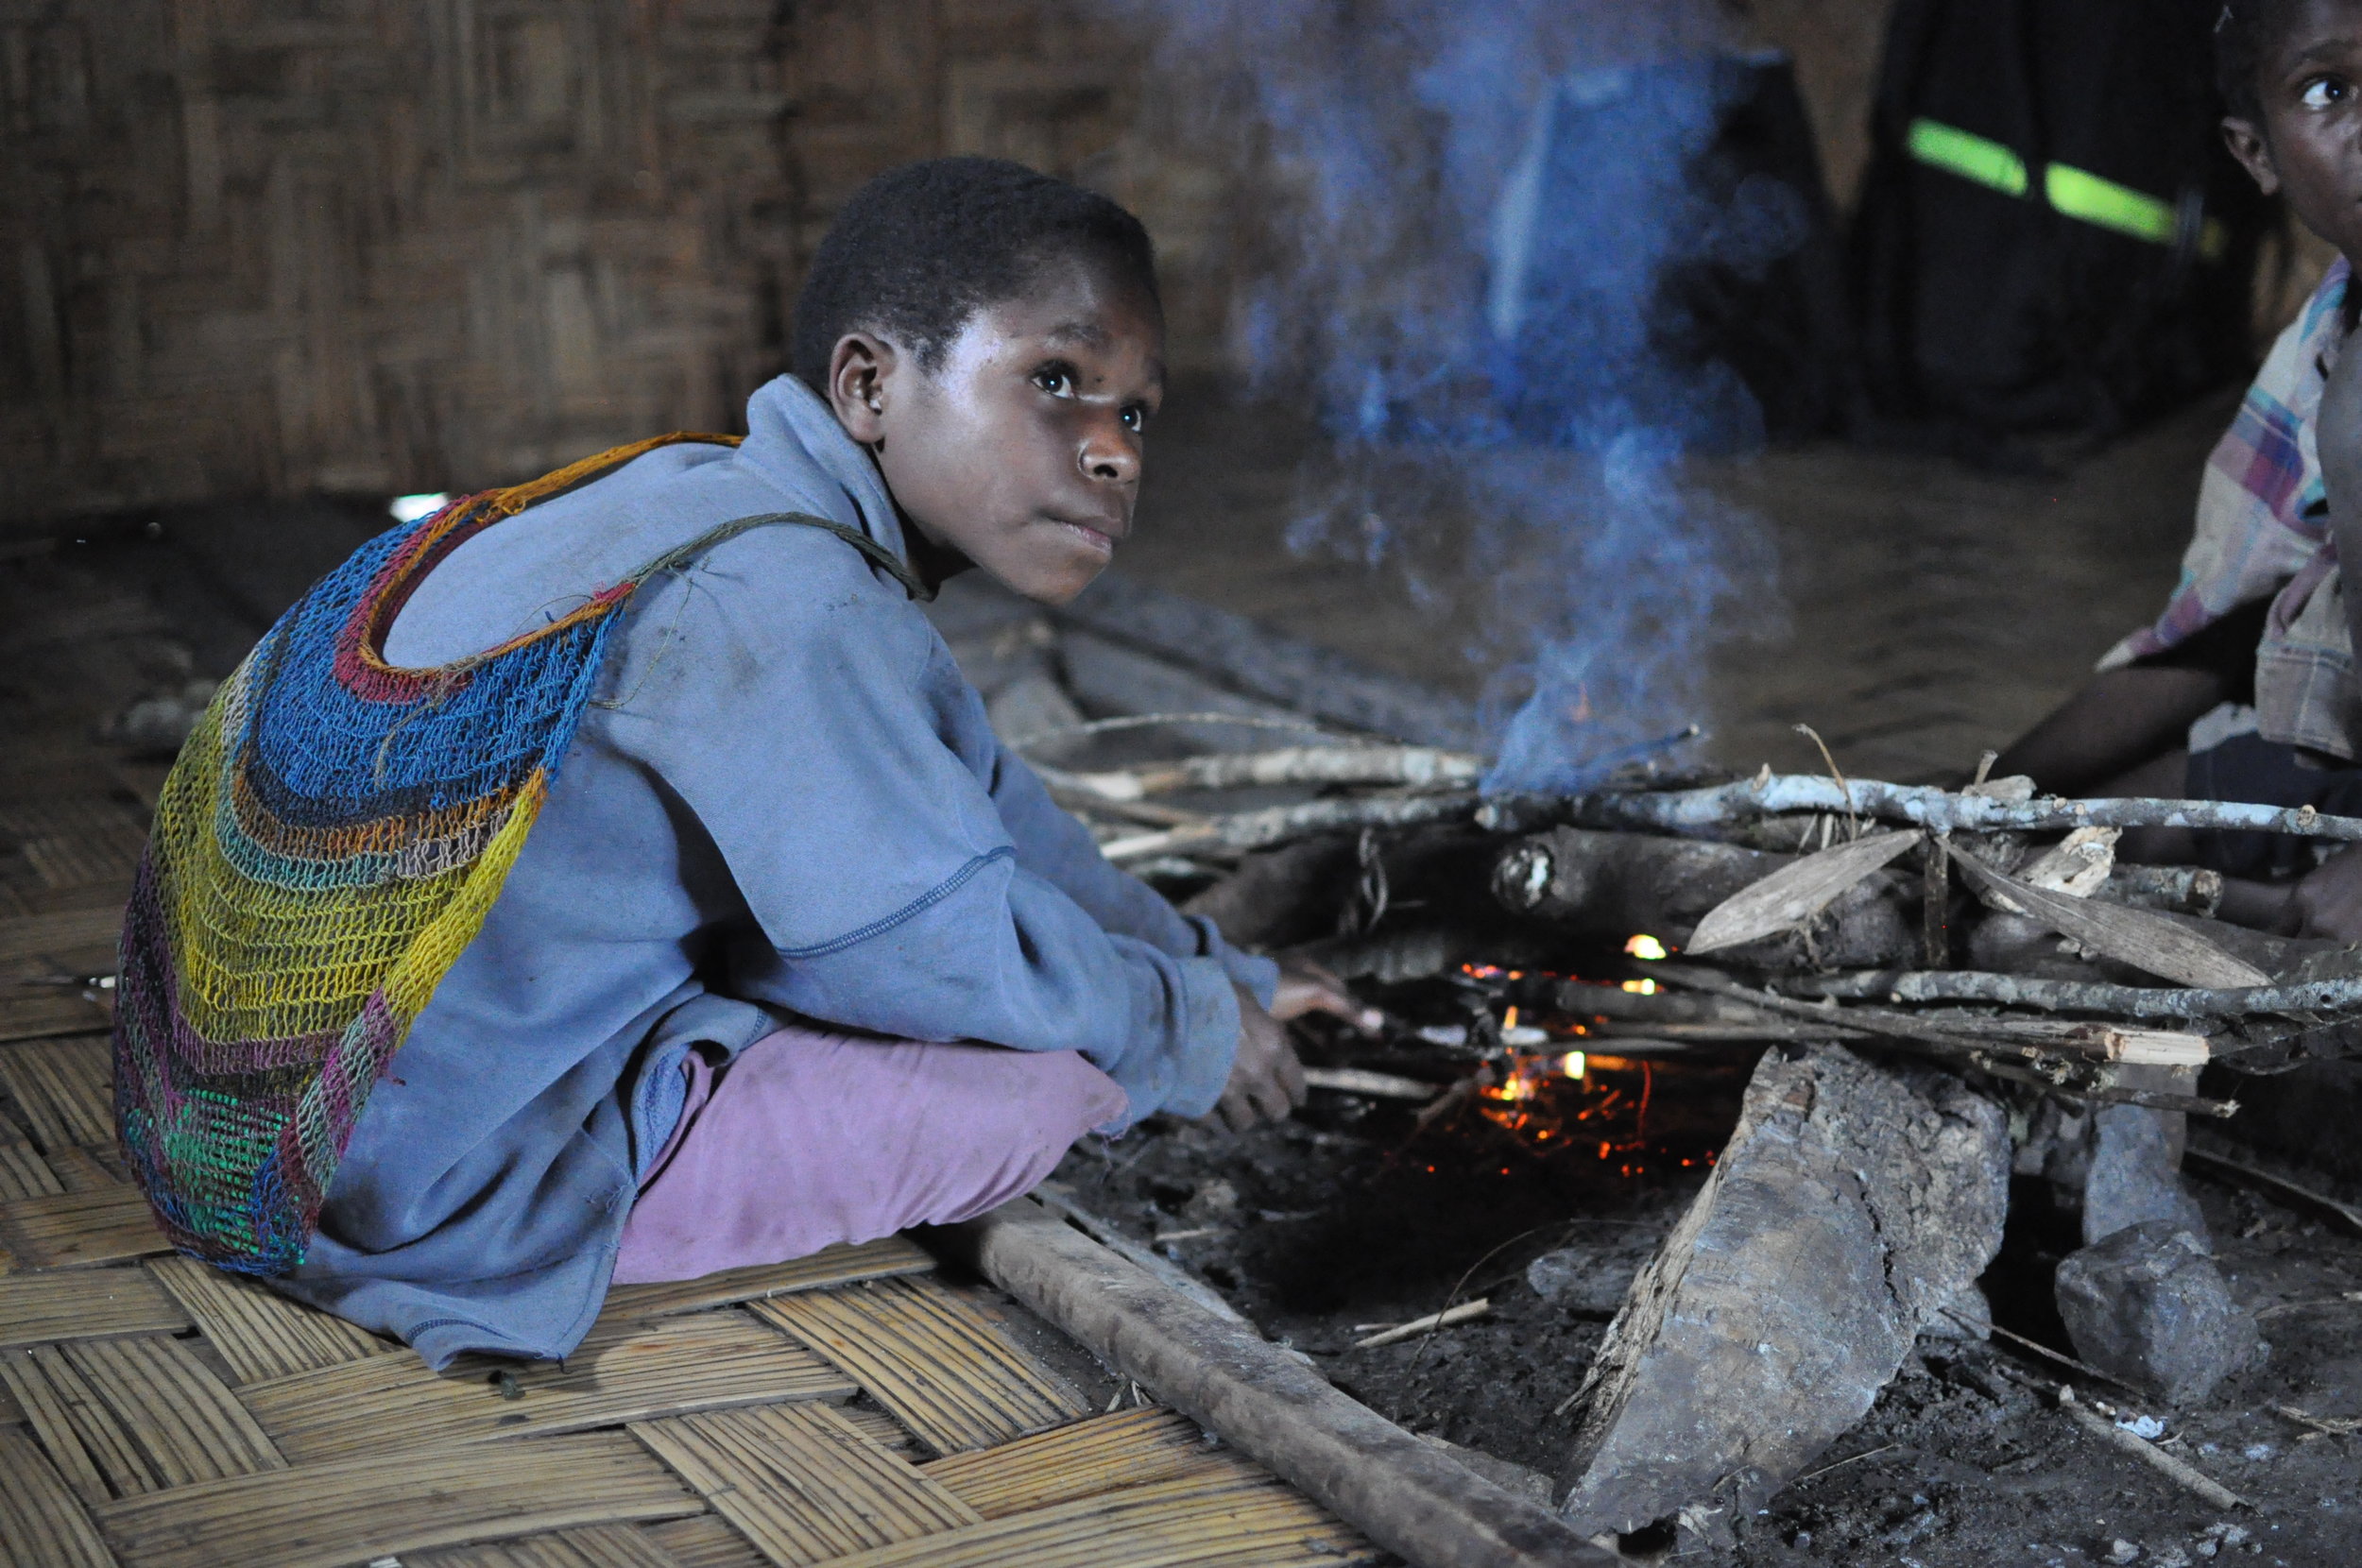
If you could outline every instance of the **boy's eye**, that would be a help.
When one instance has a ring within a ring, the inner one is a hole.
[[[1071,366],[1060,364],[1053,364],[1037,369],[1032,378],[1035,384],[1046,393],[1060,397],[1071,396],[1075,389],[1075,377]]]
[[[2336,106],[2350,99],[2353,90],[2352,85],[2336,77],[2325,77],[2315,78],[2305,84],[2301,93],[2301,104],[2308,110],[2323,111]]]
[[[1134,404],[1122,409],[1121,418],[1125,428],[1136,434],[1143,432],[1148,421],[1148,411],[1144,405]]]

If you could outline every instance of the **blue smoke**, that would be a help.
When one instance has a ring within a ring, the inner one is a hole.
[[[1159,27],[1161,82],[1192,94],[1197,145],[1261,163],[1273,192],[1273,221],[1241,300],[1238,347],[1260,392],[1311,388],[1337,449],[1334,462],[1306,471],[1292,546],[1347,553],[1401,573],[1417,602],[1442,603],[1446,578],[1490,585],[1459,650],[1485,672],[1484,707],[1498,756],[1488,785],[1500,789],[1576,789],[1645,743],[1703,717],[1704,659],[1720,639],[1765,620],[1772,563],[1758,526],[1691,493],[1683,475],[1688,454],[1759,442],[1762,414],[1730,368],[1669,344],[1659,281],[1672,266],[1706,260],[1759,268],[1793,247],[1803,230],[1793,192],[1763,181],[1710,205],[1691,177],[1739,80],[1705,0],[1127,0]]]

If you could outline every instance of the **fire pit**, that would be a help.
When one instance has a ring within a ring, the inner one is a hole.
[[[2187,805],[2044,802],[2010,780],[1958,793],[1776,777],[1672,790],[1648,775],[1574,799],[1481,799],[1398,748],[1321,767],[1324,796],[1171,823],[1146,847],[1235,938],[1326,961],[1391,1016],[1384,1039],[1307,1029],[1314,1099],[1293,1122],[1241,1137],[1169,1125],[1070,1156],[1058,1200],[1210,1285],[1270,1335],[1314,1356],[1337,1384],[1414,1430],[1464,1448],[1593,1531],[1723,1541],[1929,1365],[2005,1365],[1981,1346],[2010,1326],[2051,1340],[1986,1380],[2073,1406],[2162,1474],[2200,1493],[2218,1484],[2148,1442],[2129,1412],[2162,1406],[2152,1345],[2115,1345],[2097,1382],[2069,1363],[2047,1277],[2075,1240],[2207,1225],[2174,1173],[2183,1116],[2233,1114],[2200,1066],[2263,1069],[2344,1047],[2362,992],[2352,960],[2205,919],[2219,884],[2188,870],[2114,866],[2110,828]],[[2001,1326],[1977,1284],[2002,1250],[2005,1222],[2029,1236],[1987,1281],[2005,1287]],[[2205,1378],[2228,1375],[2254,1342],[2230,1323]],[[2362,826],[2318,819],[2249,825],[2352,837]]]

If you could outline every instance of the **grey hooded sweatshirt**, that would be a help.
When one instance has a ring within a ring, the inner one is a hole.
[[[1079,1051],[1125,1090],[1131,1119],[1209,1110],[1228,1076],[1240,1026],[1234,980],[1269,1004],[1277,975],[1107,862],[1022,762],[1000,745],[946,646],[897,578],[843,537],[809,525],[756,526],[644,585],[624,613],[595,698],[502,895],[370,1096],[335,1177],[307,1262],[275,1283],[290,1294],[409,1343],[438,1369],[465,1350],[548,1359],[572,1351],[598,1313],[640,1174],[678,1122],[685,1052],[699,1043],[726,1057],[793,1018],[896,1037]],[[903,529],[873,463],[808,388],[783,376],[754,394],[744,445],[676,444],[486,530],[437,566],[399,614],[385,652],[402,667],[443,664],[493,646],[731,520],[805,512],[853,529],[907,561]]]

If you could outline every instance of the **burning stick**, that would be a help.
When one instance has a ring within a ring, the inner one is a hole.
[[[1380,1072],[1348,1068],[1305,1067],[1302,1074],[1308,1086],[1371,1098],[1423,1101],[1432,1099],[1440,1092],[1436,1086],[1420,1081]]]
[[[1484,761],[1473,756],[1426,747],[1372,744],[1363,746],[1300,746],[1256,753],[1219,754],[1129,769],[1089,773],[1068,773],[1036,764],[1036,770],[1052,787],[1108,802],[1137,802],[1149,795],[1178,791],[1302,785],[1393,786],[1418,789],[1465,789],[1484,774]]]

